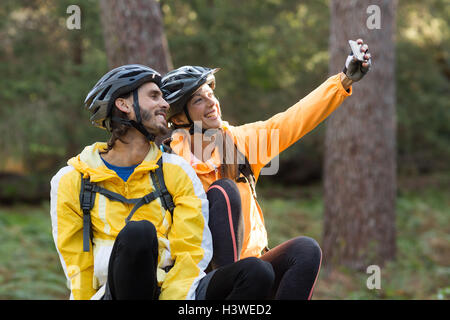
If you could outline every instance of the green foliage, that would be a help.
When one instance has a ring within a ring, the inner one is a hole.
[[[75,3],[82,8],[81,30],[66,29],[66,8],[74,2],[67,0],[3,0],[0,5],[0,89],[0,171],[4,170],[8,161],[24,163],[24,169],[33,175],[0,181],[0,199],[22,199],[24,194],[34,201],[48,194],[49,177],[70,157],[78,153],[84,145],[107,138],[106,133],[91,126],[82,105],[87,92],[108,69],[97,0],[79,0]],[[323,82],[328,75],[329,0],[295,0],[243,1],[233,0],[168,0],[160,2],[164,16],[165,30],[175,67],[190,64],[223,68],[217,75],[217,92],[225,119],[236,125],[267,118],[293,104]],[[401,174],[408,174],[448,171],[450,162],[449,55],[449,26],[450,6],[443,0],[401,0],[398,5],[396,42],[397,72],[398,168]],[[399,192],[397,205],[398,259],[382,269],[382,291],[370,291],[365,287],[366,275],[343,269],[321,274],[314,298],[345,299],[449,299],[449,220],[448,185],[442,183],[447,175],[433,188]],[[0,209],[0,299],[38,299],[67,298],[68,292],[51,235],[48,204],[38,207],[23,206]],[[271,185],[270,190],[259,190],[271,247],[300,234],[321,240],[322,198],[320,188],[286,189]],[[281,168],[288,168],[277,176],[278,181],[296,183],[311,177],[310,171],[319,172],[323,153],[323,130],[325,123],[281,155]]]
[[[4,174],[0,174],[0,203],[5,204],[11,204],[15,202],[26,203],[38,203],[44,199],[48,199],[49,193],[49,182],[52,176],[41,173],[37,174],[34,173],[29,175]]]
[[[81,7],[81,30],[68,30],[66,26],[66,8],[74,2],[67,0],[60,1],[52,0],[20,1],[4,0],[0,6],[0,82],[0,98],[3,104],[0,110],[0,171],[5,170],[9,161],[23,162],[25,171],[40,174],[51,174],[70,157],[80,152],[84,145],[107,138],[107,133],[90,125],[87,112],[81,107],[87,92],[108,69],[97,0],[80,0],[75,3]],[[325,80],[328,75],[329,0],[246,1],[190,0],[184,1],[168,0],[160,2],[164,18],[165,30],[175,67],[190,64],[223,68],[217,75],[217,92],[225,119],[236,125],[268,118],[292,105]],[[447,170],[450,162],[450,110],[448,106],[450,69],[449,64],[449,7],[444,0],[413,1],[399,1],[397,20],[397,72],[398,167],[400,174],[414,174]],[[296,184],[320,177],[323,154],[324,123],[281,155],[281,169],[277,179]],[[274,177],[261,179],[274,183]],[[294,176],[291,167],[296,167]]]
[[[326,1],[263,1],[194,1],[167,1],[162,7],[165,20],[165,27],[175,67],[188,64],[223,68],[217,75],[217,94],[220,98],[225,118],[235,124],[242,124],[251,121],[261,120],[285,109],[310,91],[326,77],[328,68],[327,49],[329,12]]]
[[[398,11],[397,54],[397,62],[398,76],[397,80],[398,144],[399,166],[401,173],[413,174],[437,171],[448,168],[450,157],[450,110],[449,106],[450,90],[449,82],[450,78],[450,29],[448,25],[450,14],[450,7],[443,1],[434,0],[425,2],[417,0],[413,1],[402,1]]]
[[[269,248],[272,248],[281,243],[289,239],[302,235],[310,236],[318,240],[321,237],[323,205],[320,189],[316,186],[311,186],[306,189],[291,188],[287,189],[284,187],[271,185],[270,187],[258,187],[257,190],[259,197],[262,211],[264,212],[266,226],[269,237]]]
[[[97,1],[91,0],[77,1],[82,11],[82,30],[68,30],[66,26],[66,8],[73,2],[69,1],[23,1],[2,1],[0,33],[0,72],[2,76],[0,80],[0,97],[4,106],[0,109],[0,132],[1,158],[23,159],[29,169],[39,167],[39,162],[45,163],[43,171],[55,170],[55,164],[68,155],[74,156],[84,144],[99,135],[90,125],[82,105],[85,95],[101,74],[107,69],[100,26]]]
[[[40,207],[20,206],[9,208],[0,208],[0,240],[2,244],[0,248],[0,299],[68,299],[68,291],[65,285],[65,279],[54,244],[51,232],[51,225],[48,204],[44,204]]]

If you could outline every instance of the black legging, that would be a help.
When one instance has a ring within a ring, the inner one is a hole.
[[[213,269],[238,261],[240,257],[244,233],[241,209],[241,200],[239,191],[235,183],[231,180],[226,178],[215,181],[209,188],[207,192],[207,196],[209,203],[209,227],[211,231],[213,242],[213,257],[210,266]]]
[[[156,274],[158,254],[158,244],[156,230],[151,222],[144,220],[140,221],[130,221],[119,233],[115,241],[109,261],[107,282],[104,300],[147,300],[158,299],[160,290],[157,284]],[[201,279],[199,286],[205,289],[197,294],[197,299],[216,300],[222,300],[226,299],[235,300],[264,299],[269,296],[275,277],[271,264],[260,259],[254,258],[247,258],[214,270],[210,275]]]
[[[107,300],[134,300],[157,299],[159,295],[159,288],[157,284],[156,269],[157,271],[158,243],[156,230],[153,224],[148,221],[143,220],[141,221],[129,221],[119,233],[114,243],[109,262],[106,291],[103,298]]]
[[[271,264],[275,273],[275,279],[274,286],[272,291],[271,298],[278,300],[307,300],[311,299],[316,282],[320,269],[322,257],[321,249],[314,239],[307,237],[298,237],[287,241],[270,250],[260,257]]]
[[[275,275],[271,264],[255,257],[249,257],[219,268],[214,270],[211,280],[207,284],[205,300],[264,300],[270,297],[273,286]]]
[[[264,254],[261,259],[270,263],[275,273],[275,281],[271,294],[271,298],[283,300],[298,299],[302,300],[311,299],[313,291],[320,269],[322,257],[321,249],[315,240],[307,237],[298,237],[283,243]],[[213,239],[214,252],[212,261],[210,265],[213,269],[236,261],[236,254],[238,260],[242,244],[243,235],[241,205],[240,195],[236,185],[231,179],[219,179],[212,184],[207,193],[210,208],[209,223]]]

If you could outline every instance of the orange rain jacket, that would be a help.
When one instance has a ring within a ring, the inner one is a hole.
[[[339,73],[329,78],[317,88],[290,108],[283,112],[277,114],[265,121],[260,121],[239,126],[232,126],[223,121],[222,127],[234,140],[239,151],[243,153],[249,161],[254,175],[257,180],[264,166],[279,154],[316,127],[341,105],[345,98],[351,95],[352,91],[351,86],[348,92],[342,86]],[[256,199],[253,195],[249,183],[237,183],[238,188],[241,196],[244,225],[244,239],[240,259],[252,256],[260,257],[268,242],[262,211]],[[188,161],[194,169],[201,181],[206,192],[213,182],[221,178],[219,168],[221,164],[219,153],[216,147],[210,159],[206,162],[201,162],[193,157],[190,148],[190,138],[187,130],[181,129],[174,132],[172,136],[172,141],[170,145],[173,151]]]

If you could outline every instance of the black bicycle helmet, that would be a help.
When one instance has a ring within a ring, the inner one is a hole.
[[[137,90],[141,85],[147,82],[155,82],[160,88],[161,82],[161,75],[156,71],[146,66],[137,64],[131,64],[118,67],[110,71],[102,77],[88,94],[83,105],[92,113],[90,119],[93,125],[111,131],[111,121],[116,121],[126,125],[135,127],[150,140],[154,139],[153,135],[149,134],[142,124],[138,99]],[[136,121],[119,118],[112,118],[111,115],[114,102],[119,96],[133,92],[134,105],[133,105],[136,116]]]
[[[214,74],[221,69],[217,68],[214,69],[197,66],[183,66],[168,73],[162,78],[161,85],[161,91],[163,92],[164,98],[170,105],[170,109],[167,118],[169,121],[175,115],[180,113],[184,110],[189,121],[192,122],[186,108],[186,104],[196,90],[201,86],[207,82],[213,90],[215,87],[215,78]]]

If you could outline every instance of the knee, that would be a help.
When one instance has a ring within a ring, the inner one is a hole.
[[[214,183],[211,184],[209,189],[213,186],[220,186],[223,188],[233,190],[238,190],[236,183],[232,180],[228,178],[217,179]]]
[[[156,237],[156,229],[154,225],[150,222],[146,220],[142,220],[140,221],[131,221],[127,223],[120,233],[124,236],[135,241],[145,240],[152,239]]]
[[[216,181],[210,186],[207,192],[207,197],[209,201],[210,205],[210,217],[211,215],[214,219],[214,215],[221,214],[218,212],[222,212],[227,209],[232,211],[235,214],[240,214],[241,210],[241,199],[240,195],[239,190],[235,182],[229,179],[225,178]]]
[[[320,263],[322,256],[322,251],[319,245],[315,239],[305,236],[301,236],[291,240],[293,243],[292,247],[294,251],[295,256],[300,258],[304,257],[308,257],[308,258]]]
[[[239,200],[240,202],[240,195],[239,190],[236,184],[233,180],[227,178],[223,178],[216,181],[209,186],[207,193],[208,197],[211,196],[217,192],[221,192],[222,194],[226,194],[231,201],[235,201]]]
[[[264,290],[268,291],[272,288],[275,278],[275,274],[272,265],[268,262],[267,262],[255,257],[249,257],[240,261],[243,263],[244,267],[248,272],[248,280],[254,285],[260,287],[260,290]]]
[[[157,234],[155,226],[150,222],[146,220],[139,221],[132,221],[128,222],[125,226],[119,233],[117,237],[116,241],[120,241],[121,246],[126,248],[127,250],[131,250],[135,252],[140,252],[150,250],[154,248],[158,244],[157,239]]]
[[[310,251],[315,253],[321,255],[321,250],[320,246],[316,240],[312,238],[304,236],[296,238],[296,239],[301,247],[305,248]]]

